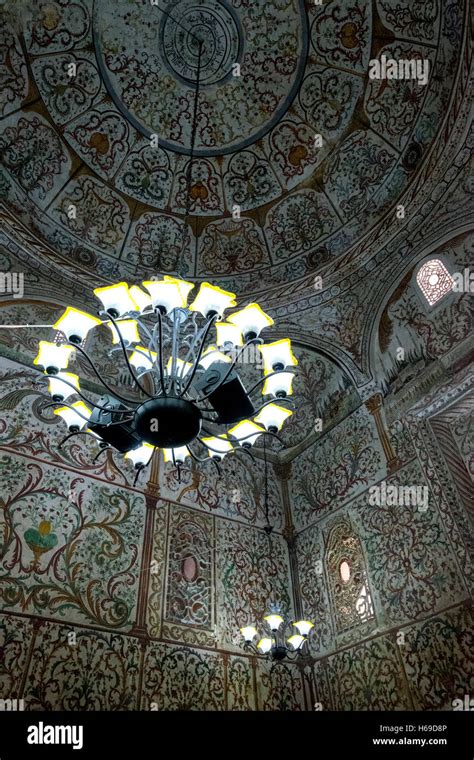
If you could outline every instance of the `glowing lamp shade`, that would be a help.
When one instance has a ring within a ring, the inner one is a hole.
[[[292,394],[292,384],[294,376],[293,372],[286,372],[282,371],[265,379],[262,390],[262,395],[271,395],[275,397],[281,397],[282,398]]]
[[[142,346],[136,346],[135,349],[129,358],[130,364],[138,370],[141,371],[145,371],[151,369],[157,357],[156,352],[150,351]]]
[[[298,631],[301,636],[306,637],[314,626],[312,622],[304,620],[300,620],[292,624],[296,627]]]
[[[121,320],[117,322],[118,332],[114,324],[108,322],[107,326],[111,331],[113,344],[117,344],[120,343],[118,330],[124,343],[128,345],[139,342],[140,341],[140,337],[138,333],[138,323],[134,320]]]
[[[115,318],[130,312],[138,311],[139,307],[137,303],[133,298],[127,283],[123,282],[110,286],[97,288],[93,291],[96,296],[101,302],[105,311],[109,313]]]
[[[165,462],[173,462],[173,452],[174,454],[174,460],[176,464],[180,464],[184,463],[185,459],[190,456],[189,452],[186,446],[183,446],[172,449],[163,449],[164,459]]]
[[[62,401],[67,399],[67,398],[75,393],[75,389],[79,390],[79,377],[72,373],[60,372],[56,375],[50,376],[48,385],[48,389],[53,399],[57,401]]]
[[[40,341],[38,353],[34,360],[34,364],[42,367],[49,373],[56,373],[60,370],[67,368],[69,359],[71,354],[74,350],[72,347],[64,345],[58,345],[54,343],[46,341]]]
[[[243,345],[241,329],[235,325],[223,322],[216,322],[217,344],[224,347],[241,346]]]
[[[299,649],[302,645],[305,639],[305,637],[301,635],[297,634],[295,634],[288,638],[288,642],[293,648],[295,650]]]
[[[236,305],[235,294],[221,289],[208,283],[202,283],[199,290],[198,294],[195,299],[190,305],[190,310],[200,312],[205,317],[209,317],[216,314],[222,317],[225,310]]]
[[[234,313],[228,317],[228,321],[236,325],[241,331],[244,336],[246,341],[256,338],[264,328],[272,326],[274,323],[273,319],[263,311],[259,305],[255,303],[251,303],[243,309]]]
[[[262,424],[265,428],[271,432],[276,432],[281,429],[285,420],[292,415],[292,411],[282,407],[274,403],[272,403],[265,406],[255,418],[256,422]]]
[[[227,453],[233,449],[232,445],[230,441],[215,437],[208,437],[201,440],[208,448],[208,453],[209,457],[217,459],[221,459]]]
[[[154,450],[154,448],[151,444],[145,443],[137,448],[130,451],[125,454],[124,458],[129,460],[133,463],[135,467],[140,467],[145,466],[149,462]]]
[[[152,305],[152,301],[151,296],[143,291],[142,289],[135,285],[130,287],[130,295],[137,306],[139,311],[142,312],[147,308]]]
[[[279,626],[283,623],[283,619],[280,615],[276,614],[271,614],[264,617],[264,619],[268,624],[271,630],[274,631],[278,630]]]
[[[251,642],[257,635],[257,631],[255,627],[253,626],[245,626],[240,629],[240,631],[246,642]]]
[[[196,286],[192,283],[170,276],[166,275],[162,278],[167,282],[171,282],[174,283],[178,286],[179,290],[185,301],[185,306],[187,303],[188,296],[191,290]]]
[[[288,339],[283,339],[272,343],[257,346],[263,357],[264,367],[264,373],[267,374],[273,371],[283,370],[287,366],[296,366],[298,363],[291,349],[291,341]]]
[[[176,357],[175,376],[184,378],[188,372],[192,369],[193,365],[192,363],[184,361]],[[167,362],[166,369],[168,375],[172,375],[172,357],[170,357]]]
[[[101,323],[101,320],[80,310],[68,307],[60,318],[56,322],[52,327],[63,332],[71,343],[79,344],[83,341],[90,329]]]
[[[147,281],[143,282],[143,286],[148,290],[152,300],[153,306],[158,309],[163,313],[167,314],[171,312],[176,308],[186,308],[186,295],[179,282],[172,279],[171,280],[153,281]]]
[[[227,363],[231,363],[232,359],[227,355],[219,351],[216,346],[211,345],[204,351],[199,361],[199,365],[203,367],[206,371],[212,364],[220,362]]]
[[[227,431],[227,432],[240,440],[242,446],[251,446],[260,435],[266,431],[261,427],[249,420],[245,420],[240,422]]]
[[[268,653],[271,650],[272,646],[272,640],[269,638],[264,638],[266,637],[262,638],[261,638],[257,645],[257,648],[264,654]]]
[[[54,410],[54,414],[61,417],[66,423],[70,431],[74,431],[81,430],[86,425],[88,420],[91,415],[91,412],[83,401],[78,401],[70,406],[67,406]]]

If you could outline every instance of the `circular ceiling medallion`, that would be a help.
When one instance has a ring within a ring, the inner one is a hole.
[[[234,152],[256,142],[279,122],[290,106],[299,88],[306,63],[308,36],[304,2],[290,2],[281,9],[268,7],[266,3],[236,8],[224,0],[182,0],[158,7],[148,3],[132,4],[127,0],[116,0],[113,4],[96,2],[94,6],[94,40],[99,67],[109,94],[126,119],[145,136],[158,135],[161,147],[182,154],[190,154],[191,128],[201,42],[200,89],[195,148],[195,155],[204,157]]]
[[[199,4],[194,0],[183,0],[171,5],[172,15],[163,15],[160,26],[160,40],[163,59],[171,73],[186,84],[195,86],[197,81],[199,60],[199,43],[203,43],[199,71],[200,88],[220,83],[232,76],[232,68],[235,63],[239,63],[243,40],[241,27],[237,16],[231,7],[225,3],[214,0],[208,0]]]

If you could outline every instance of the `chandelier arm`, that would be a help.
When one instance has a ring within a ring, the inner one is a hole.
[[[92,437],[96,440],[97,440],[96,436],[95,436],[91,433],[87,431],[75,431],[70,433],[66,436],[63,439],[58,445],[58,449],[62,448],[63,445],[71,438],[78,435],[86,435]]]
[[[186,337],[181,341],[181,344],[188,347],[188,352],[184,358],[184,362],[186,363],[190,357],[199,338],[199,332],[202,332],[204,328],[200,331],[198,329],[197,323],[196,321],[197,313],[193,311],[192,318],[192,327],[194,331],[192,336]]]
[[[47,375],[47,377],[53,378],[60,381],[64,383],[75,390],[76,395],[80,396],[83,400],[92,406],[100,410],[106,411],[112,414],[124,414],[124,410],[113,410],[108,407],[97,404],[81,393],[80,389],[77,389],[75,385],[61,378],[56,375]],[[127,407],[126,411],[131,412],[135,411]]]
[[[105,382],[101,376],[95,365],[87,353],[83,348],[78,345],[74,344],[68,342],[67,344],[80,352],[86,359],[93,371],[96,376],[102,384],[114,397],[127,403],[133,404],[138,406],[141,402],[135,400],[121,395]]]
[[[276,434],[270,431],[265,430],[258,434],[263,436],[268,435],[273,437],[277,439],[282,445],[284,448],[284,444],[281,438]],[[226,436],[222,436],[211,432],[204,428],[202,428],[206,434],[222,440],[230,440]],[[245,436],[239,438],[235,437],[235,440],[239,443],[248,439],[256,435],[256,433],[251,433]]]
[[[134,381],[136,385],[150,400],[154,397],[150,394],[149,394],[135,374],[134,370],[129,360],[127,352],[127,348],[124,342],[116,320],[113,316],[106,311],[101,311],[99,315],[103,315],[107,316],[114,326],[117,332],[118,337],[121,345],[124,356],[129,372]]]
[[[213,387],[211,391],[207,394],[202,397],[197,399],[198,402],[201,402],[207,399],[222,386],[230,375],[240,357],[246,348],[255,343],[255,339],[248,341],[237,351],[235,356],[229,367],[228,371],[222,379],[217,386]],[[261,338],[259,342],[263,342]]]
[[[250,389],[247,393],[248,396],[261,384],[269,378],[276,375],[280,374],[282,372],[291,372],[291,370],[288,370],[284,369],[286,370],[281,370],[273,371],[259,379]],[[296,373],[292,372],[293,376]]]
[[[64,401],[59,402],[52,402],[42,407],[42,411],[43,411],[54,406],[61,405],[73,410],[76,414],[87,422],[89,422],[91,418],[88,418],[83,415],[76,409],[71,405]],[[101,427],[106,428],[113,426],[120,425],[126,422],[132,421],[135,415],[132,415],[123,420],[106,423],[97,422],[93,424]]]
[[[254,463],[256,462],[256,458],[255,457],[249,449],[245,447],[239,446],[240,447],[235,447],[232,451],[237,452],[241,451],[250,457]]]
[[[94,464],[102,454],[110,448],[108,445],[107,447],[101,448],[99,452],[96,454],[92,460],[92,464]]]
[[[179,397],[183,397],[187,392],[191,384],[197,370],[199,361],[201,357],[204,347],[205,342],[210,330],[218,316],[219,315],[215,314],[209,319],[207,324],[199,336],[201,342],[190,376],[184,389],[181,393]],[[183,370],[185,365],[183,363]]]
[[[145,468],[145,465],[141,465],[141,466],[137,468],[136,474],[133,482],[133,486],[131,487],[135,487],[138,479],[141,473]]]

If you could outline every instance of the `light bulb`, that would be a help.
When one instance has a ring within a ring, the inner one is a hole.
[[[283,618],[277,614],[270,614],[266,616],[265,615],[264,619],[268,624],[272,631],[277,631],[279,627],[283,622]]]
[[[212,285],[208,283],[202,283],[199,290],[198,294],[195,299],[190,305],[190,310],[202,313],[204,317],[209,318],[214,315],[223,316],[225,310],[236,305],[235,298],[235,294],[221,289],[217,286]]]
[[[293,623],[294,627],[296,627],[300,635],[306,637],[314,626],[312,622],[304,620],[301,620]]]
[[[36,365],[42,366],[48,374],[55,374],[59,371],[67,368],[69,359],[74,350],[73,347],[58,344],[46,341],[40,341],[38,345],[39,349],[38,353],[33,362]]]
[[[102,302],[103,308],[108,313],[114,318],[133,312],[140,311],[140,307],[132,296],[127,283],[122,282],[109,286],[97,288],[93,291],[97,298]]]
[[[246,626],[239,629],[246,642],[251,642],[257,635],[257,631],[255,627],[253,626]]]
[[[287,338],[267,344],[259,345],[258,348],[263,357],[264,365],[264,373],[267,374],[273,371],[278,371],[290,366],[296,366],[298,363],[291,349],[291,341]]]
[[[226,320],[238,326],[244,336],[246,342],[255,339],[265,327],[269,327],[274,324],[273,319],[263,311],[259,305],[255,303],[251,303],[243,309],[230,315]]]
[[[280,429],[287,418],[294,413],[290,410],[273,403],[271,403],[264,407],[255,418],[255,421],[263,425],[270,432],[276,433]]]
[[[63,332],[66,336],[69,342],[79,345],[84,339],[93,327],[102,323],[100,319],[89,314],[71,307],[67,307],[64,313],[56,322],[52,327]]]

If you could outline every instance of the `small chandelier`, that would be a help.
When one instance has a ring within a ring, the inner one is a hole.
[[[273,321],[255,302],[224,317],[224,313],[236,306],[235,295],[208,283],[202,283],[193,301],[188,306],[188,296],[196,285],[171,276],[143,281],[143,288],[123,282],[93,290],[102,305],[97,317],[69,306],[53,326],[58,331],[57,342],[40,341],[35,364],[43,367],[55,412],[68,425],[69,433],[60,445],[73,435],[88,434],[96,438],[101,449],[114,448],[132,462],[137,470],[135,482],[157,448],[163,449],[165,461],[171,461],[179,469],[188,457],[200,462],[211,460],[216,466],[228,454],[239,451],[252,455],[249,449],[262,434],[275,436],[292,413],[290,409],[294,368],[297,364],[288,338],[269,343],[260,337],[261,331],[273,325]],[[112,343],[110,356],[122,359],[136,398],[123,395],[104,379],[94,360],[83,347],[90,330],[104,323],[108,326]],[[105,391],[96,403],[84,395],[77,375],[67,371],[68,363],[75,351],[83,356]],[[235,367],[245,350],[256,345],[263,361],[263,376],[247,389]],[[266,400],[258,404],[252,396],[259,389]]]
[[[269,613],[264,616],[260,635],[253,625],[244,626],[240,630],[244,639],[244,649],[253,653],[266,655],[269,660],[278,661],[286,659],[296,659],[304,653],[306,643],[311,630],[315,626],[311,621],[301,620],[294,622],[283,618],[279,605],[271,604]],[[254,638],[258,638],[258,644],[254,644]]]

